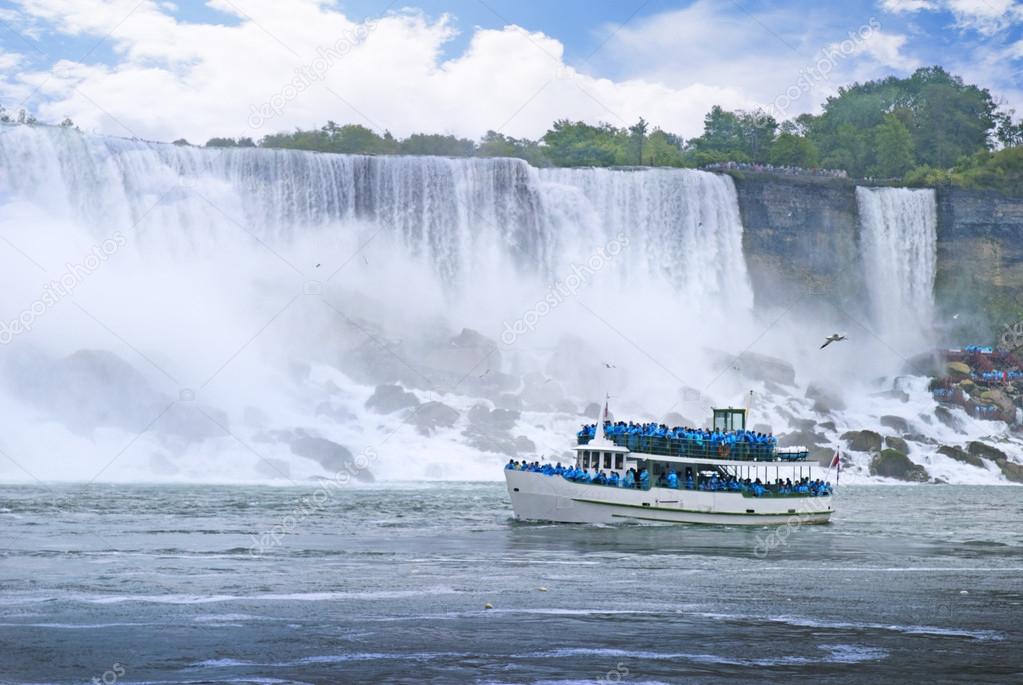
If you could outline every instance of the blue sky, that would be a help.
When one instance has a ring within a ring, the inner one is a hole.
[[[659,126],[689,136],[698,133],[703,114],[713,103],[732,108],[773,107],[782,118],[814,110],[842,84],[891,74],[906,75],[919,66],[939,64],[991,90],[995,97],[1023,112],[1023,2],[1012,0],[857,0],[839,3],[767,1],[563,0],[555,3],[502,0],[420,0],[416,2],[273,0],[13,0],[0,4],[0,102],[10,108],[25,106],[46,120],[69,116],[89,131],[165,139],[181,136],[199,139],[215,134],[254,135],[332,120],[356,122],[404,135],[415,130],[438,130],[473,136],[495,128],[513,135],[539,135],[554,118],[566,117],[623,124],[644,116]],[[326,54],[326,65],[310,79],[308,69]]]

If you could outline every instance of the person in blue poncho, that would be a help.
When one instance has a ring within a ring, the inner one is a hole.
[[[668,488],[674,489],[678,489],[679,484],[678,475],[673,468],[668,474],[667,479],[667,484]]]
[[[650,474],[646,468],[642,468],[639,473],[639,484],[641,489],[646,490],[650,490]]]

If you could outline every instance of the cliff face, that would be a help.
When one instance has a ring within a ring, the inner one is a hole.
[[[856,302],[861,312],[868,308],[860,246],[860,226],[854,182],[848,179],[804,177],[733,172],[744,229],[744,248],[759,307],[787,306],[797,299],[820,295],[847,306]],[[938,258],[935,291],[938,314],[952,324],[948,339],[957,342],[995,341],[1005,324],[1023,319],[1023,197],[1008,197],[995,192],[940,187],[936,192],[938,208],[937,224]]]
[[[744,229],[744,250],[758,306],[786,306],[797,299],[833,293],[865,301],[862,263],[859,246],[859,222],[854,184],[846,179],[734,173],[734,177]]]
[[[966,319],[964,326],[974,327],[988,339],[996,338],[1006,324],[1023,319],[1023,197],[1007,197],[995,192],[941,187],[937,192],[938,208],[938,268],[935,287],[938,304],[949,316],[959,313],[959,320]]]

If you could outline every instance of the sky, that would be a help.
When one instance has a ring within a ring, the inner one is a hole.
[[[87,132],[168,141],[183,138],[199,144],[214,136],[251,136],[319,126],[325,122],[356,123],[403,137],[414,132],[440,132],[475,138],[492,129],[516,137],[538,138],[556,118],[630,125],[640,117],[665,130],[689,137],[700,134],[704,115],[714,104],[730,109],[764,108],[781,120],[817,110],[841,86],[937,64],[989,90],[999,102],[1023,115],[1023,0],[852,0],[843,2],[742,0],[558,0],[395,0],[0,0],[0,103],[10,110],[25,108],[44,121],[56,122],[68,117]]]

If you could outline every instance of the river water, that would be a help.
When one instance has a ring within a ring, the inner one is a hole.
[[[829,526],[762,528],[675,526],[583,526],[527,524],[513,521],[504,485],[493,483],[396,484],[347,490],[197,485],[0,486],[0,683],[252,683],[453,682],[498,683],[1019,682],[1023,675],[1023,506],[1018,488],[981,486],[844,486],[836,494],[837,515]]]

